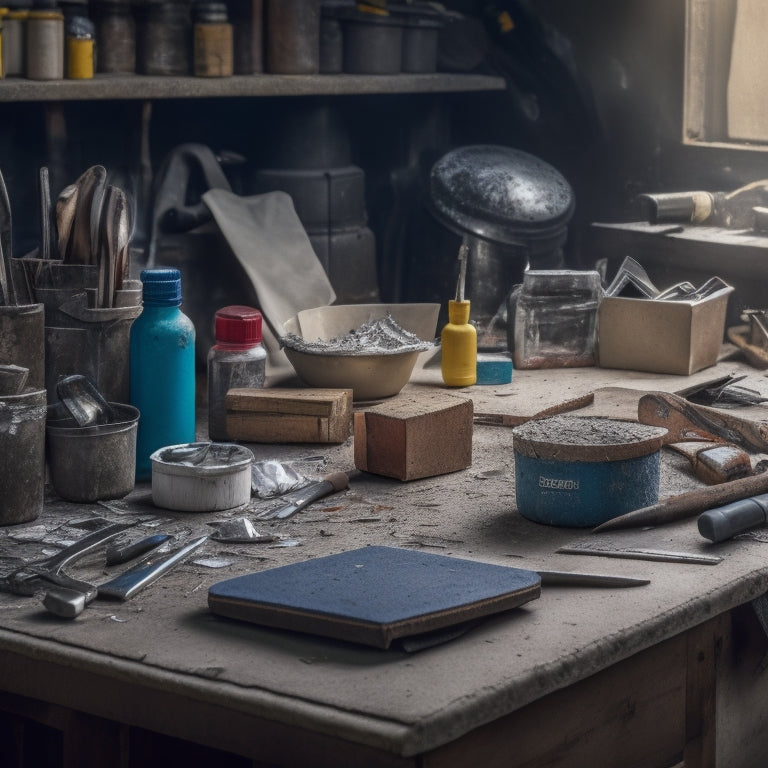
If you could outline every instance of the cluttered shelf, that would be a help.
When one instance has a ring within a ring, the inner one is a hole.
[[[442,93],[503,90],[505,86],[504,78],[484,75],[441,73],[415,74],[400,73],[395,75],[358,75],[354,74],[312,75],[238,75],[214,78],[194,77],[126,75],[98,75],[90,80],[71,80],[37,81],[19,78],[8,78],[0,81],[0,101],[7,102],[99,100],[120,99],[168,99],[239,97],[276,97],[289,96]]]

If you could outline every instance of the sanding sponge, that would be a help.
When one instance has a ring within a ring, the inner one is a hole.
[[[511,358],[506,355],[498,354],[478,354],[477,359],[477,377],[476,384],[481,385],[490,385],[507,384],[511,382],[513,373],[513,366]]]

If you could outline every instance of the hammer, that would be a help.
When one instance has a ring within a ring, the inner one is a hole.
[[[678,443],[669,443],[666,447],[688,458],[691,463],[695,476],[709,485],[724,483],[754,474],[749,454],[737,446],[729,443],[711,442],[680,442]]]

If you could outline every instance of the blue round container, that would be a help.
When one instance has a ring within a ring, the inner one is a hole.
[[[667,429],[594,417],[557,416],[552,418],[528,422],[513,430],[517,508],[521,515],[535,522],[566,527],[593,527],[624,513],[656,503],[658,499],[660,471],[660,451]]]

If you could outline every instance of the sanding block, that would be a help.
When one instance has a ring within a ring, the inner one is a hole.
[[[386,649],[397,639],[412,637],[460,625],[519,606],[540,596],[541,578],[536,572],[449,556],[386,546],[371,546],[253,573],[220,582],[209,588],[208,604],[214,614],[272,627],[310,633]]]

